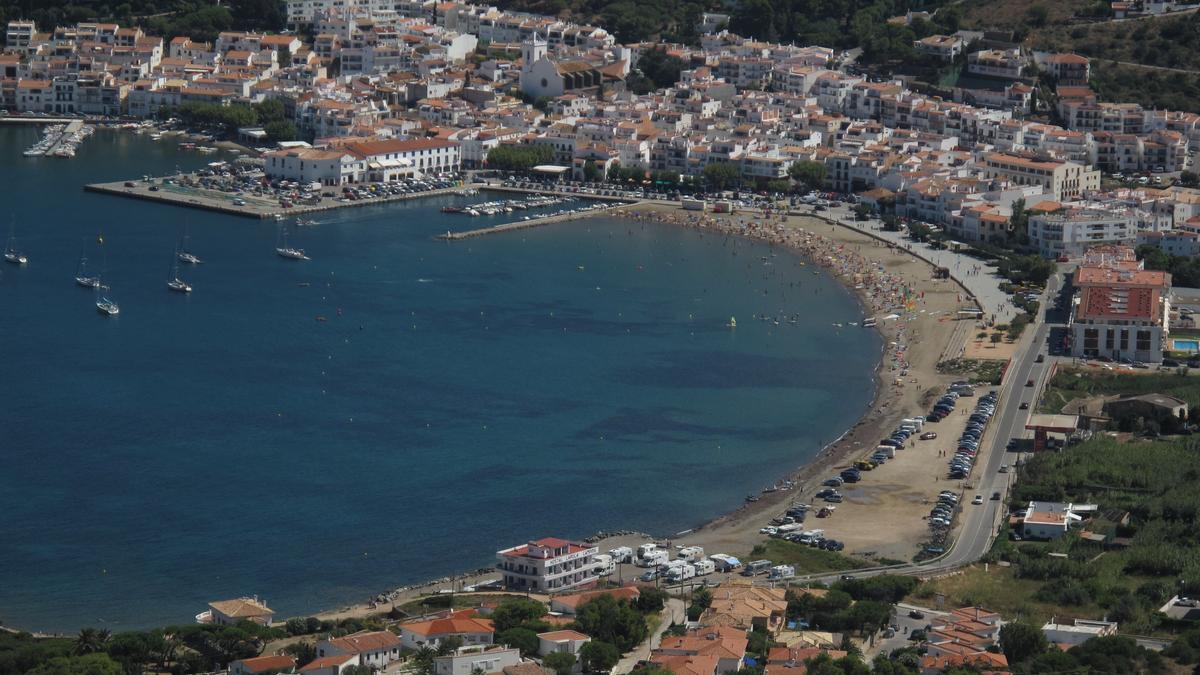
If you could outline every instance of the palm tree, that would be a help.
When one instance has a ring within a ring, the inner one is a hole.
[[[76,655],[84,655],[103,651],[111,636],[111,632],[106,629],[84,628],[80,632],[76,639],[71,652]]]

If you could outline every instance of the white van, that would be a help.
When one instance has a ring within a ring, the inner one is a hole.
[[[790,579],[795,576],[795,570],[793,566],[787,565],[779,565],[771,568],[768,576],[768,580],[776,581]]]
[[[715,572],[716,566],[712,560],[708,559],[701,559],[692,564],[695,570],[695,576],[704,576]]]
[[[922,430],[925,419],[918,417],[915,418],[908,418],[901,420],[901,424],[910,424],[916,427],[917,430]]]
[[[688,546],[680,549],[677,554],[677,558],[685,561],[692,562],[704,558],[704,548],[697,546]]]
[[[695,577],[696,573],[695,567],[685,562],[682,566],[674,567],[668,571],[666,577],[668,582],[673,583],[678,583]]]
[[[608,551],[608,554],[612,559],[615,564],[619,564],[631,562],[633,551],[630,547],[622,546]]]
[[[616,565],[611,556],[606,554],[596,554],[593,559],[596,566],[596,573],[600,576],[607,576],[615,573]]]
[[[651,568],[656,568],[669,562],[669,553],[665,550],[659,549],[655,549],[646,556],[638,559],[636,563],[638,567]]]

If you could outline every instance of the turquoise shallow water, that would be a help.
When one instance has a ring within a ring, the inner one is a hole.
[[[454,197],[340,210],[294,239],[314,260],[297,264],[274,256],[275,225],[82,192],[81,184],[203,165],[209,158],[128,134],[98,132],[73,160],[26,160],[19,152],[38,137],[36,130],[3,128],[0,132],[0,177],[29,266],[2,269],[0,343],[0,509],[6,518],[0,554],[0,621],[32,629],[71,631],[88,624],[118,629],[187,621],[210,600],[256,592],[284,615],[311,613],[392,587],[492,563],[494,551],[542,535],[582,537],[604,528],[674,533],[736,508],[744,497],[802,463],[855,422],[871,399],[881,344],[873,331],[832,326],[862,318],[849,292],[785,252],[733,238],[613,219],[563,224],[450,244],[432,239],[436,233],[479,225],[483,220],[439,213]],[[72,284],[80,244],[103,230],[108,279],[123,313],[114,320],[96,314],[91,293]],[[204,265],[184,271],[196,291],[186,298],[166,291],[164,280],[173,246],[185,223]],[[777,311],[800,317],[797,324],[754,322],[752,314]]]

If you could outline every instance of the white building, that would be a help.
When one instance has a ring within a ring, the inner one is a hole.
[[[208,610],[195,616],[197,623],[223,625],[234,625],[245,619],[266,626],[272,626],[274,612],[256,597],[242,597],[236,599],[210,602]]]
[[[1129,268],[1081,267],[1076,272],[1074,284],[1078,290],[1073,301],[1069,324],[1071,354],[1081,358],[1106,357],[1115,360],[1125,359],[1159,364],[1169,332],[1170,300],[1170,275],[1166,272]]]
[[[989,153],[984,156],[982,164],[985,174],[988,178],[1005,178],[1018,185],[1037,185],[1042,187],[1058,201],[1065,201],[1099,189],[1100,172],[1083,165],[1067,161],[1036,159],[1000,153]]]
[[[499,551],[497,555],[499,562],[497,566],[502,573],[505,586],[509,589],[545,592],[557,592],[593,584],[598,580],[598,566],[593,560],[599,548],[555,538],[544,538],[527,544]]]
[[[1118,626],[1117,622],[1076,619],[1070,624],[1062,624],[1057,622],[1056,618],[1052,618],[1049,622],[1043,625],[1042,630],[1048,642],[1057,645],[1064,645],[1073,646],[1081,644],[1092,638],[1109,636],[1117,634]]]
[[[1030,241],[1044,257],[1053,258],[1063,255],[1070,257],[1079,257],[1090,247],[1107,244],[1133,244],[1137,237],[1136,220],[1131,214],[1094,209],[1068,209],[1061,212],[1043,213],[1030,216],[1028,226]]]
[[[456,653],[435,658],[435,675],[471,675],[478,670],[484,673],[497,673],[510,666],[521,664],[519,649],[500,646],[490,647],[462,647]]]
[[[285,180],[303,183],[319,183],[326,186],[337,186],[360,181],[365,169],[365,162],[344,150],[326,150],[311,148],[287,148],[270,152],[264,155],[264,170],[267,176],[273,180]]]
[[[385,182],[414,177],[419,178],[427,174],[458,172],[461,168],[458,142],[435,138],[399,139],[346,143],[342,148],[364,162],[365,180],[372,182]]]
[[[538,654],[543,657],[553,653],[568,653],[576,657],[578,664],[580,652],[583,646],[592,640],[589,636],[572,630],[558,630],[538,634],[539,642]]]
[[[400,659],[401,639],[389,631],[362,631],[344,637],[322,640],[316,643],[315,649],[318,657],[350,655],[357,657],[359,665],[381,670],[394,661]]]

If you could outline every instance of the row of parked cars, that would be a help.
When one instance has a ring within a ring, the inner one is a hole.
[[[970,474],[979,449],[979,445],[988,423],[994,414],[998,395],[994,390],[979,399],[958,442],[958,446],[950,461],[950,478],[955,479],[966,479]]]
[[[960,497],[958,494],[948,490],[945,490],[939,493],[937,500],[934,506],[931,510],[928,521],[930,528],[934,530],[947,530],[950,526],[957,509]]]
[[[445,175],[437,178],[409,179],[386,183],[377,183],[343,187],[342,194],[337,201],[353,201],[411,194],[417,194],[434,190],[451,188],[457,184],[457,175]]]

